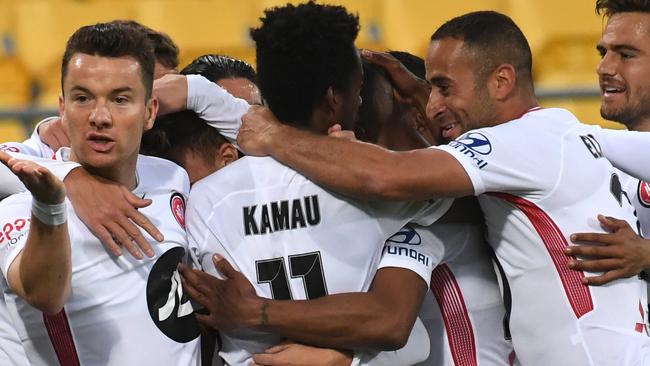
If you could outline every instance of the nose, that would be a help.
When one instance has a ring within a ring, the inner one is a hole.
[[[606,52],[603,56],[597,68],[597,73],[600,77],[605,76],[612,76],[616,74],[616,62],[614,59],[614,55],[610,52]]]
[[[426,115],[429,120],[433,120],[440,116],[446,109],[444,102],[444,98],[436,88],[432,88],[427,104],[426,109]]]
[[[102,101],[98,101],[95,106],[89,117],[89,121],[91,125],[95,127],[100,129],[109,127],[112,123],[112,117],[109,109],[106,102]]]

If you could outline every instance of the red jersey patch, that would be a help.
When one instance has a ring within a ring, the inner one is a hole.
[[[175,193],[171,195],[170,204],[172,213],[176,220],[183,229],[185,229],[185,201],[183,196],[179,193]]]
[[[648,182],[640,181],[638,187],[638,198],[640,203],[645,207],[650,207],[650,185]]]

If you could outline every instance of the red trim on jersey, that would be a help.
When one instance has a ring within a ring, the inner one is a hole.
[[[568,299],[577,318],[579,318],[593,309],[593,302],[589,287],[583,284],[584,272],[569,269],[568,264],[568,260],[576,258],[573,256],[567,256],[563,251],[568,245],[564,235],[551,218],[540,208],[533,203],[523,198],[505,193],[488,193],[491,195],[505,200],[512,203],[527,216],[530,221],[547,248],[549,254],[554,263]]]
[[[43,314],[43,320],[51,342],[55,351],[60,365],[65,366],[78,366],[80,363],[73,337],[72,332],[64,309],[56,315],[51,315]]]
[[[537,111],[543,109],[542,107],[538,106],[536,107],[534,107],[530,109],[525,112],[518,118],[516,119],[520,119],[521,118],[530,112]]]
[[[445,263],[436,267],[432,274],[430,287],[435,298],[438,303],[444,322],[451,353],[455,366],[477,366],[476,345],[472,326],[461,291],[453,273]]]

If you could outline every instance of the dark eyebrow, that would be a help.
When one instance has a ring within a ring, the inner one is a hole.
[[[124,87],[113,89],[111,92],[112,95],[119,94],[126,92],[132,92],[133,90],[133,88],[126,86],[128,87]]]
[[[610,48],[616,52],[627,51],[640,52],[640,49],[637,48],[630,45],[624,44],[620,44],[622,45],[614,45]]]
[[[441,76],[434,76],[429,79],[429,83],[433,85],[444,83],[448,83],[452,80],[447,77]]]
[[[74,91],[80,91],[84,93],[91,94],[90,90],[87,89],[81,86],[75,86],[71,88],[71,92]]]

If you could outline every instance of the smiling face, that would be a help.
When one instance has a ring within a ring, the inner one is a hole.
[[[601,113],[603,118],[623,123],[630,129],[639,129],[650,130],[650,13],[625,12],[613,15],[609,20],[597,47],[602,59],[597,69],[602,96]]]
[[[431,83],[432,88],[427,105],[427,117],[435,123],[442,130],[442,137],[446,140],[453,140],[469,130],[487,126],[489,122],[495,120],[494,105],[490,98],[484,78],[478,72],[479,68],[475,64],[475,59],[462,41],[454,38],[445,38],[431,42],[425,62],[427,80]]]
[[[157,101],[153,99],[146,100],[146,93],[141,74],[141,68],[138,62],[130,57],[103,57],[77,53],[71,57],[63,84],[63,96],[60,100],[59,108],[63,125],[70,138],[72,153],[72,160],[77,161],[90,171],[105,178],[131,185],[135,182],[135,167],[142,133],[151,127],[157,110]]]

